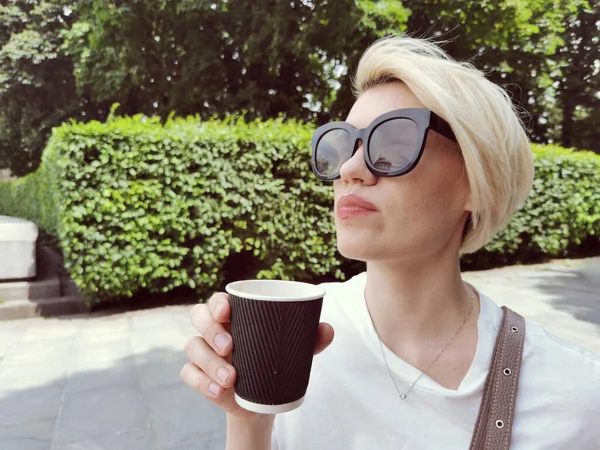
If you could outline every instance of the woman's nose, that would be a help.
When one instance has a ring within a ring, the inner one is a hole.
[[[366,164],[364,156],[364,151],[362,141],[359,147],[352,157],[343,164],[340,169],[340,180],[346,183],[354,182],[371,183],[376,181],[377,177],[371,173]]]

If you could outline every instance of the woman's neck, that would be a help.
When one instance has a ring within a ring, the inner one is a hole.
[[[367,279],[365,291],[366,302],[376,331],[384,344],[400,357],[417,366],[421,366],[431,360],[466,319],[460,334],[476,334],[467,340],[464,336],[458,341],[477,345],[476,326],[479,310],[479,303],[473,290],[462,281],[459,265],[455,255],[443,257],[437,256],[420,260],[388,262],[368,262],[367,267]]]

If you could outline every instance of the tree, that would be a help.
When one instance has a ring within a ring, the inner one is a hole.
[[[331,73],[336,61],[345,60],[348,47],[369,36],[374,39],[375,28],[400,19],[390,13],[402,11],[397,6],[376,14],[356,8],[352,0],[325,2],[318,6],[306,0],[287,1],[271,0],[232,0],[224,1],[154,0],[127,2],[112,0],[81,0],[76,8],[80,19],[68,35],[67,45],[74,60],[77,85],[80,93],[98,101],[118,101],[122,106],[120,112],[127,114],[141,112],[166,116],[173,111],[179,114],[199,113],[204,116],[246,111],[248,117],[274,117],[280,114],[310,120],[314,117],[315,106],[324,103],[331,94]],[[366,7],[375,2],[361,1]]]
[[[446,50],[457,59],[472,59],[494,82],[505,85],[516,103],[527,109],[532,116],[528,123],[532,139],[537,142],[553,141],[581,147],[597,147],[600,140],[592,124],[598,121],[598,59],[598,9],[581,0],[506,0],[475,2],[468,0],[404,0],[129,0],[8,0],[0,10],[0,165],[20,175],[35,168],[51,127],[73,116],[79,119],[105,118],[112,103],[120,103],[119,114],[176,115],[199,114],[203,117],[245,112],[247,118],[285,116],[320,123],[345,116],[354,101],[351,89],[351,76],[364,49],[379,37],[403,32],[446,41]]]
[[[68,2],[64,0],[44,1],[9,0],[0,7],[0,105],[0,168],[9,168],[16,175],[22,175],[36,168],[47,138],[52,128],[68,118],[94,115],[95,108],[76,96],[72,63],[62,50],[61,31],[72,26],[75,18],[69,14]]]
[[[318,7],[306,0],[283,1],[277,0],[232,0],[216,2],[204,0],[154,0],[125,2],[118,0],[12,0],[0,9],[2,86],[0,101],[7,106],[0,117],[2,126],[0,166],[9,167],[18,175],[35,169],[50,129],[70,117],[81,119],[105,117],[112,102],[121,104],[119,113],[167,116],[173,112],[179,115],[200,113],[203,117],[245,111],[247,118],[285,116],[313,120],[321,110],[327,116],[327,108],[321,108],[331,96],[334,71],[346,57],[346,48],[374,36],[374,28],[399,20],[393,13],[401,10],[391,0],[381,14],[356,8],[352,0],[325,2]],[[376,2],[360,0],[366,9]]]
[[[533,142],[543,142],[554,139],[556,109],[552,75],[557,67],[556,57],[559,48],[574,37],[565,34],[565,22],[572,21],[587,3],[582,0],[525,0],[517,2],[510,0],[475,2],[464,0],[444,0],[433,2],[418,0],[407,0],[402,3],[410,12],[406,25],[408,33],[413,36],[432,38],[445,42],[444,48],[452,56],[460,60],[470,60],[480,69],[485,71],[492,81],[504,86],[518,106],[530,114],[525,117]],[[352,97],[340,96],[331,108],[333,116],[342,117],[352,104]],[[354,68],[358,62],[358,54],[349,63]],[[348,74],[341,84],[347,84],[352,74]]]
[[[600,88],[600,6],[596,4],[595,8],[582,6],[578,9],[578,14],[567,21],[564,35],[564,44],[557,53],[556,63],[557,69],[553,78],[553,85],[556,89],[556,104],[560,110],[560,114],[556,121],[557,129],[555,133],[556,138],[563,146],[594,150],[596,153],[600,153]]]

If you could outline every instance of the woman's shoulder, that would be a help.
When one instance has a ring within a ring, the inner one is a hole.
[[[519,392],[528,392],[536,397],[535,403],[549,405],[559,405],[565,402],[580,404],[586,404],[588,410],[593,409],[600,414],[600,356],[578,344],[563,339],[546,330],[543,326],[525,318],[526,326],[521,373],[519,383]],[[490,325],[497,332],[501,321],[502,313],[500,307],[487,297],[487,307]]]
[[[599,391],[600,393],[600,356],[595,354],[590,350],[580,345],[560,338],[549,332],[542,326],[526,320],[526,333],[525,352],[529,353],[533,362],[562,371],[571,371],[577,368],[576,372],[583,375],[588,374],[595,374]]]
[[[596,421],[600,411],[600,357],[580,345],[562,339],[549,332],[541,326],[526,320],[526,335],[519,388],[519,394],[534,411],[555,417],[571,424],[574,429],[580,429],[581,438],[589,439],[592,437],[585,437],[591,432],[584,427]],[[600,440],[600,430],[595,429],[593,439]]]
[[[541,417],[547,417],[547,429],[559,423],[569,430],[571,448],[597,448],[600,441],[600,429],[596,426],[600,412],[600,357],[581,346],[562,339],[545,330],[542,326],[527,321],[526,330],[526,338],[519,387],[518,401],[521,405],[521,411],[528,411],[533,423],[538,423]]]
[[[524,350],[524,360],[532,360],[534,364],[538,364],[548,367],[580,367],[595,371],[600,371],[600,356],[578,344],[561,338],[552,333],[547,331],[545,327],[525,317],[526,326]],[[502,311],[499,305],[483,293],[482,300],[485,321],[494,329],[494,334],[498,331],[502,317]],[[514,311],[519,313],[518,308]]]

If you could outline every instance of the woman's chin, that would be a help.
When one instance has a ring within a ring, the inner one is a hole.
[[[338,229],[337,238],[337,248],[339,253],[344,257],[348,259],[360,261],[390,261],[409,258],[409,259],[422,253],[429,247],[426,243],[417,244],[417,240],[409,241],[404,239],[400,239],[396,241],[386,239],[378,233],[362,233],[356,229],[354,233],[345,233]]]
[[[367,242],[359,242],[357,239],[350,242],[346,241],[341,241],[338,239],[337,245],[338,251],[342,256],[348,259],[360,261],[366,261],[376,259],[379,252],[373,246],[371,241],[371,245]]]

